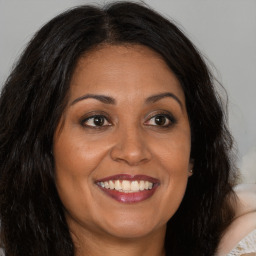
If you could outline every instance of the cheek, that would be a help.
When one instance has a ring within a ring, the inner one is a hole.
[[[189,137],[183,136],[179,140],[175,139],[169,141],[169,143],[165,146],[165,150],[166,154],[162,153],[161,158],[159,155],[160,163],[165,171],[166,177],[164,185],[166,188],[167,192],[170,196],[171,200],[177,201],[178,202],[182,200],[187,184],[189,167],[190,163],[190,141]]]
[[[162,140],[160,144],[155,144],[154,151],[155,159],[157,159],[157,164],[163,172],[161,172],[163,184],[162,185],[163,190],[161,204],[159,208],[163,214],[162,219],[164,223],[168,221],[176,212],[182,200],[185,193],[186,188],[188,179],[188,172],[190,164],[190,134],[188,130],[179,130],[169,136],[168,140]]]
[[[77,176],[88,176],[92,173],[106,153],[105,147],[102,142],[102,140],[97,140],[93,141],[85,137],[81,129],[75,129],[75,131],[69,131],[64,128],[60,135],[55,139],[54,148],[54,155],[56,168],[56,172],[62,172],[68,174],[74,178]]]
[[[188,180],[187,159],[184,164],[180,164],[178,158],[176,161],[165,159],[167,161],[162,163],[166,172],[165,178],[162,184],[162,188],[164,192],[162,195],[162,199],[159,208],[162,213],[162,223],[166,223],[175,213],[178,209],[183,199],[186,189]]]
[[[55,175],[55,182],[61,200],[64,206],[71,215],[76,216],[76,214],[72,212],[75,208],[77,213],[87,208],[93,199],[92,192],[93,181],[91,178],[94,172],[104,155],[104,151],[97,147],[97,143],[85,143],[85,138],[81,134],[68,131],[64,127],[58,137],[56,135],[54,142]]]
[[[160,143],[154,143],[154,154],[156,155],[156,159],[158,159],[159,165],[161,165],[166,172],[171,176],[183,176],[189,169],[190,156],[191,144],[190,137],[190,133],[189,129],[177,129],[172,133],[166,139],[162,139]]]

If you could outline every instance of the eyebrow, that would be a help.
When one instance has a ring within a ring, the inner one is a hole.
[[[85,94],[87,95],[84,95],[78,98],[73,101],[72,101],[71,105],[73,105],[78,102],[83,100],[88,99],[90,98],[95,99],[105,104],[116,104],[116,103],[115,99],[109,96],[103,95],[89,94]]]
[[[151,96],[146,99],[146,103],[148,104],[150,103],[154,103],[164,98],[169,97],[175,100],[179,104],[182,109],[183,107],[183,105],[181,101],[177,96],[172,93],[168,92],[164,93],[162,93],[154,95]]]
[[[113,98],[109,96],[96,94],[87,94],[77,98],[73,101],[72,101],[71,105],[73,105],[78,102],[90,98],[95,99],[105,104],[111,104],[115,105],[116,104],[116,100]],[[175,100],[179,104],[182,109],[183,107],[183,105],[181,101],[177,96],[172,93],[168,92],[166,92],[164,93],[157,94],[149,97],[145,100],[146,104],[154,103],[164,98],[169,97]]]

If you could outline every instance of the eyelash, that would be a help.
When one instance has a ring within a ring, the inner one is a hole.
[[[177,121],[172,114],[164,112],[159,112],[161,113],[154,114],[148,118],[149,119],[145,122],[148,122],[154,118],[160,117],[164,117],[165,118],[165,122],[167,121],[170,122],[166,125],[148,125],[151,126],[158,126],[160,128],[165,129],[170,127],[177,123]]]
[[[94,114],[96,115],[92,115],[86,118],[81,121],[81,125],[86,128],[93,129],[103,129],[107,127],[107,126],[111,126],[112,124],[106,116],[102,114]],[[166,125],[157,125],[147,124],[148,126],[152,126],[152,127],[156,126],[156,127],[164,129],[168,128],[177,123],[177,120],[169,113],[164,112],[160,112],[149,117],[145,123],[149,122],[150,121],[154,118],[160,117],[164,117],[165,119],[165,124],[167,120],[169,123]],[[96,125],[95,123],[95,119],[97,118],[101,118],[105,119],[103,121],[103,125]],[[89,121],[90,121],[91,119],[94,123],[94,125],[89,125],[85,123]],[[110,124],[104,125],[104,124],[106,121]]]
[[[81,125],[86,128],[93,129],[102,129],[108,127],[106,126],[111,126],[111,123],[105,115],[101,114],[94,114],[96,115],[92,115],[86,118],[81,121]],[[98,118],[104,118],[103,123],[103,125],[106,121],[110,124],[101,126],[97,125],[90,125],[86,124],[86,122],[87,122],[94,119],[94,124],[95,124],[95,119]]]

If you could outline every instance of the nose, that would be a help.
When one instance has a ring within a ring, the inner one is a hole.
[[[110,153],[111,157],[114,161],[123,162],[131,166],[135,166],[149,161],[151,157],[151,154],[148,145],[148,143],[143,135],[140,133],[139,129],[131,128],[126,128],[119,131],[117,136],[116,137],[116,142],[114,146],[112,148]]]

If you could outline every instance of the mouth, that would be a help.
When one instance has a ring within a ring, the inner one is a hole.
[[[107,195],[111,197],[119,202],[126,203],[134,203],[143,201],[151,197],[155,192],[160,183],[158,179],[144,175],[137,175],[133,176],[125,174],[121,174],[119,175],[112,176],[96,181],[96,185]]]

